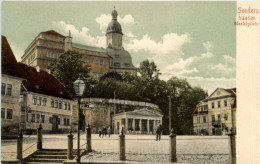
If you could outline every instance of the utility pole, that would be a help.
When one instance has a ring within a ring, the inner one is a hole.
[[[172,126],[172,121],[171,120],[172,116],[170,115],[172,115],[171,108],[171,96],[167,96],[169,97],[169,132],[170,134],[172,128],[171,124]]]
[[[115,90],[114,92],[114,135],[115,133],[116,126],[115,115]]]

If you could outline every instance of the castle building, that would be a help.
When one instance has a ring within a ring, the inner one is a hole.
[[[38,35],[26,49],[24,54],[22,57],[22,63],[35,67],[39,66],[42,69],[48,69],[53,60],[58,58],[61,54],[67,51],[74,51],[82,54],[82,61],[84,65],[89,65],[91,68],[90,74],[97,80],[103,75],[108,72],[112,71],[116,71],[120,74],[127,73],[134,75],[137,73],[137,69],[132,63],[132,59],[130,54],[123,47],[123,35],[122,28],[120,24],[117,20],[117,11],[113,10],[111,14],[112,15],[112,19],[107,28],[106,37],[107,49],[77,43],[73,43],[70,31],[68,36],[64,36],[53,30],[42,32]]]
[[[193,114],[193,128],[194,134],[198,134],[199,135],[203,134],[208,135],[227,135],[231,128],[236,128],[236,88],[228,89],[217,88],[210,96],[200,102],[197,106]]]

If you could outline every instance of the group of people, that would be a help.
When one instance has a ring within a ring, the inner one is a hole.
[[[107,126],[103,126],[103,128],[100,128],[98,129],[99,137],[102,138],[105,136],[106,137],[108,133],[109,139],[111,135],[111,130],[110,126],[106,127]]]

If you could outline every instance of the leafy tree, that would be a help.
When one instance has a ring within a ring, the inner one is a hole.
[[[68,51],[62,54],[61,54],[59,58],[54,60],[49,68],[50,69],[52,74],[63,84],[70,93],[71,95],[75,95],[75,91],[74,89],[73,82],[78,78],[79,74],[84,81],[89,82],[89,77],[90,67],[87,65],[83,65],[82,60],[81,62],[82,56],[82,54],[72,51]]]
[[[158,69],[157,68],[156,64],[152,61],[153,62],[149,62],[149,60],[146,60],[140,63],[140,67],[139,71],[142,77],[143,77],[154,78],[152,77],[158,78],[160,74]]]

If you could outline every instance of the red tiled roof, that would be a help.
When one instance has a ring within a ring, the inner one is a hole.
[[[1,65],[2,70],[2,74],[4,74],[12,76],[18,77],[19,73],[19,69],[17,65],[17,61],[14,55],[8,42],[6,37],[2,35],[1,38],[2,39],[1,42],[2,47],[1,48],[2,52],[1,50],[2,57],[1,55],[2,63],[2,67]]]
[[[5,36],[2,36],[2,73],[5,74],[25,79],[27,79],[22,82],[25,87],[27,91],[51,96],[58,97],[66,99],[73,100],[72,98],[66,89],[54,76],[43,70],[40,70],[40,72],[37,72],[36,68],[26,65],[22,63],[17,63],[17,61]]]
[[[53,30],[48,31],[42,32],[43,33],[53,35],[60,37],[66,38],[64,36]]]
[[[193,113],[193,115],[194,115],[198,114],[198,106]],[[206,114],[209,112],[207,111],[200,111],[199,114]]]
[[[66,99],[73,100],[72,98],[64,86],[52,75],[47,72],[47,71],[40,69],[40,72],[37,72],[36,68],[32,67],[29,66],[22,63],[18,63],[19,66],[21,71],[19,72],[21,72],[20,76],[25,79],[28,79],[23,81],[23,84],[27,90],[27,91],[37,93],[51,96],[58,97]]]

